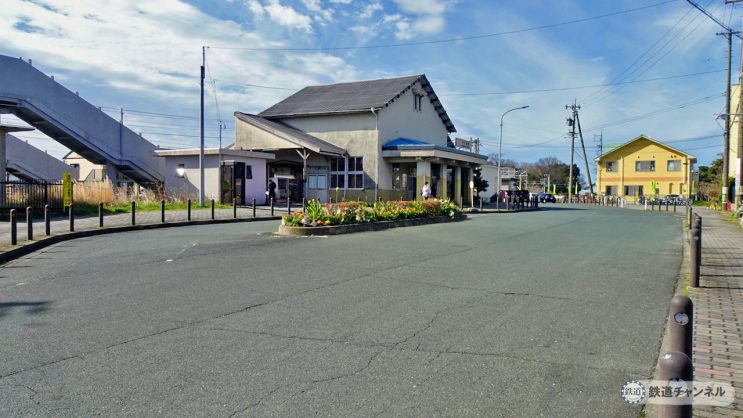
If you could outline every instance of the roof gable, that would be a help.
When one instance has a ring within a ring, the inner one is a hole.
[[[237,119],[270,133],[285,141],[300,147],[306,148],[318,153],[332,155],[341,155],[345,154],[345,150],[339,147],[296,129],[280,122],[274,121],[258,116],[235,111],[234,115]]]
[[[639,135],[633,139],[610,150],[596,158],[595,161],[599,161],[612,154],[636,142],[644,140],[673,152],[677,154],[683,155],[692,160],[696,160],[696,158],[692,155],[672,147],[668,145],[649,137],[645,135]]]
[[[258,116],[275,119],[310,116],[349,113],[370,112],[370,109],[382,109],[413,87],[419,80],[422,87],[449,132],[457,132],[444,108],[424,74],[402,77],[306,87],[258,114]]]

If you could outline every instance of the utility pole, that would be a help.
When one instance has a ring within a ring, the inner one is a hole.
[[[221,202],[223,198],[222,195],[223,191],[222,190],[223,175],[222,162],[223,161],[222,154],[222,130],[227,126],[219,119],[219,137],[218,160],[218,183],[217,188],[219,195],[219,199]]]
[[[719,35],[723,35],[727,38],[728,48],[726,79],[726,97],[724,121],[725,122],[724,129],[723,157],[722,176],[722,187],[721,196],[723,208],[725,208],[728,200],[728,185],[729,169],[730,131],[731,113],[730,109],[731,93],[731,64],[732,42],[732,37],[733,31],[727,30],[728,31],[716,33]]]
[[[585,148],[584,143],[581,126],[580,124],[579,115],[577,109],[579,106],[576,106],[577,108],[574,108],[574,116],[577,126],[584,158],[584,162],[586,167],[586,174],[589,185],[590,194],[592,195],[594,194],[593,190],[593,186],[591,178],[590,169]]]
[[[568,202],[572,202],[572,198],[573,190],[572,192],[573,182],[574,147],[575,137],[575,122],[574,118],[568,118],[567,120],[568,126],[571,126],[571,130],[570,134],[571,136],[570,159],[569,171],[568,188]],[[579,107],[575,100],[573,105],[566,105],[566,109],[572,109],[575,115],[575,109]]]
[[[204,181],[204,92],[205,70],[205,46],[202,46],[202,62],[200,74],[200,88],[201,92],[200,105],[200,142],[199,165],[200,176],[199,195],[199,205],[203,207],[205,198],[204,189],[205,182]]]
[[[739,73],[739,88],[738,107],[735,111],[738,119],[737,142],[736,154],[737,158],[737,174],[736,178],[737,182],[736,186],[735,203],[738,208],[743,204],[743,40],[741,43],[741,59]],[[737,3],[743,1],[743,0],[725,0],[725,4],[732,3]]]

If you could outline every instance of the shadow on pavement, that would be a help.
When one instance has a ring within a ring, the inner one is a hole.
[[[42,301],[34,302],[21,301],[17,302],[0,302],[0,318],[4,317],[14,310],[20,309],[22,314],[29,315],[33,315],[42,314],[49,310],[49,305],[53,302],[49,301]]]

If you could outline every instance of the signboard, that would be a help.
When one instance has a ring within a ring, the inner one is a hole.
[[[455,147],[458,148],[465,148],[469,150],[471,150],[472,146],[472,141],[463,139],[461,138],[455,138]]]
[[[64,172],[62,181],[63,181],[63,203],[65,207],[71,206],[73,199],[73,194],[72,177],[70,172]]]

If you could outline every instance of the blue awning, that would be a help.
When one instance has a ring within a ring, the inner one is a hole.
[[[402,148],[411,147],[419,148],[424,147],[429,147],[433,148],[437,145],[420,140],[402,137],[386,142],[382,147],[383,150],[394,150]]]

